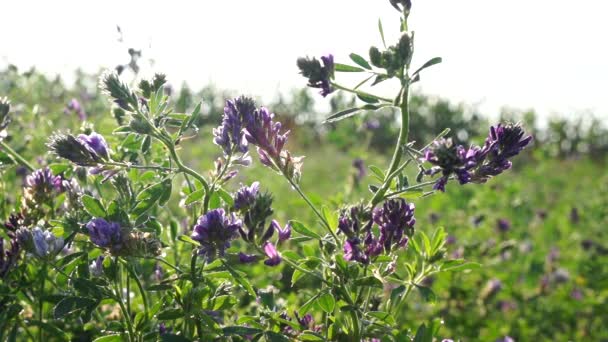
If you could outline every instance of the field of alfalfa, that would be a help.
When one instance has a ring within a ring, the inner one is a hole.
[[[399,41],[370,48],[369,55],[351,54],[343,65],[330,56],[298,58],[297,66],[311,89],[293,91],[291,99],[262,104],[248,97],[208,87],[198,92],[184,87],[176,88],[160,73],[150,78],[141,77],[132,63],[96,75],[78,74],[74,84],[10,65],[0,73],[0,340],[5,341],[442,341],[608,341],[608,243],[605,236],[608,217],[607,132],[599,119],[551,119],[539,125],[533,112],[504,112],[498,124],[468,108],[410,90],[426,69],[442,62],[437,57],[420,66],[412,65],[413,35],[407,25],[412,2],[399,0],[389,2],[400,16]],[[373,85],[392,79],[399,82],[393,99],[373,95]],[[332,97],[331,113],[319,113],[313,103],[317,92]],[[355,87],[342,86],[338,73],[365,74]],[[129,49],[132,62],[141,54]]]

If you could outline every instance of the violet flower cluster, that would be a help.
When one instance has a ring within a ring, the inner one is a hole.
[[[332,54],[325,55],[327,56],[322,56],[320,61],[315,58],[299,58],[297,61],[297,65],[302,75],[308,79],[308,85],[309,87],[321,89],[320,94],[325,97],[334,91],[331,85],[331,81],[334,77],[334,68],[335,70],[334,58]]]
[[[199,242],[201,246],[199,250],[200,255],[204,255],[211,260],[218,256],[225,256],[225,250],[230,246],[230,242],[238,237],[238,232],[242,225],[242,221],[236,218],[235,213],[227,214],[222,208],[209,211],[198,219],[197,223],[194,225],[191,237],[195,241]]]
[[[455,145],[452,140],[442,138],[435,141],[425,152],[423,160],[435,165],[424,173],[428,175],[442,174],[433,187],[436,190],[444,191],[450,176],[454,175],[461,185],[469,183],[483,183],[492,177],[498,175],[512,166],[510,158],[520,153],[532,140],[531,136],[524,137],[525,133],[519,124],[511,124],[503,125],[492,126],[483,147],[473,146],[467,149],[461,145]]]
[[[214,143],[222,148],[226,157],[232,157],[236,152],[240,152],[243,156],[233,161],[246,166],[250,163],[247,153],[249,144],[255,145],[262,164],[284,174],[293,180],[298,180],[301,173],[302,157],[292,157],[288,151],[283,149],[288,137],[288,132],[281,133],[282,123],[273,121],[274,115],[263,107],[256,109],[253,100],[245,97],[240,97],[233,100],[228,100],[224,109],[222,124],[213,130],[214,138]]]
[[[109,158],[109,147],[103,136],[93,132],[87,135],[81,134],[77,137],[70,134],[55,134],[50,138],[49,149],[60,157],[68,160],[80,166],[96,166]]]
[[[342,212],[339,219],[338,229],[347,237],[343,249],[345,261],[355,261],[366,264],[374,257],[384,253],[388,254],[395,248],[405,248],[414,231],[415,220],[414,213],[415,207],[413,203],[408,203],[403,199],[390,199],[385,202],[382,207],[376,208],[371,215],[362,207],[356,206]],[[377,227],[377,233],[374,232],[373,226]]]
[[[102,218],[94,218],[87,223],[86,227],[89,233],[90,240],[96,245],[103,248],[108,248],[114,251],[120,250],[123,242],[123,236],[120,224],[115,222],[110,222]]]

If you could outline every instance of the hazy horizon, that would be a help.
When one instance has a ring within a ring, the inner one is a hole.
[[[355,52],[365,56],[370,45],[382,45],[377,29],[378,18],[382,18],[389,45],[397,38],[398,15],[386,1],[342,0],[327,1],[310,0],[305,3],[271,0],[257,3],[243,0],[206,3],[174,2],[167,6],[161,1],[134,1],[126,3],[111,1],[89,3],[70,1],[45,2],[29,1],[9,1],[3,5],[6,14],[0,24],[0,30],[12,33],[4,36],[0,58],[23,69],[32,67],[49,74],[59,74],[68,81],[77,68],[92,72],[128,61],[127,47],[143,49],[142,66],[150,57],[155,63],[152,71],[165,73],[172,84],[178,87],[184,81],[195,90],[211,83],[221,88],[258,96],[267,101],[305,85],[305,80],[299,74],[294,62],[300,56],[333,53],[338,62],[349,63],[348,53]],[[498,3],[479,0],[456,2],[445,0],[414,1],[410,27],[417,32],[414,67],[433,57],[440,56],[445,62],[422,74],[422,81],[415,88],[425,93],[476,106],[485,114],[495,117],[502,106],[520,109],[534,109],[542,119],[558,112],[561,116],[591,112],[603,118],[608,117],[608,107],[603,95],[608,77],[608,49],[601,42],[608,25],[602,18],[606,5],[589,0],[578,1],[576,6],[568,6],[571,2],[542,0],[531,2],[520,0]],[[124,34],[124,45],[117,42],[116,25],[121,27]],[[314,99],[323,107],[329,100],[319,96]],[[382,95],[388,92],[387,86],[374,91]]]

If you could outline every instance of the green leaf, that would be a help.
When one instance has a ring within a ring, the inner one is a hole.
[[[298,336],[300,341],[325,341],[325,337],[324,339],[321,335],[308,331],[306,331],[304,332]]]
[[[171,309],[166,309],[157,314],[157,319],[160,320],[172,320],[184,317],[184,313],[182,309],[176,308],[169,308]]]
[[[93,299],[82,297],[65,297],[54,307],[53,312],[55,319],[60,319],[72,313],[83,310],[87,310],[97,305],[97,301]]]
[[[318,297],[320,296],[320,292],[319,292],[302,305],[298,311],[298,313],[300,316],[304,316],[309,310],[315,302]]]
[[[379,99],[377,97],[367,94],[359,92],[358,94],[357,92],[357,96],[361,101],[372,104],[380,102],[379,101]]]
[[[222,188],[220,188],[216,190],[216,191],[220,198],[230,207],[234,206],[234,200],[229,192],[228,192]]]
[[[350,56],[351,60],[357,64],[358,65],[366,69],[370,70],[372,69],[368,62],[361,56],[357,54],[353,53],[352,53],[348,56]]]
[[[327,313],[331,313],[334,311],[335,305],[335,300],[334,296],[329,293],[325,293],[317,299],[317,303],[321,309]]]
[[[322,122],[326,123],[330,123],[339,121],[353,116],[357,114],[361,111],[361,108],[351,108],[347,109],[331,115]]]
[[[110,334],[112,335],[108,335],[100,337],[92,341],[95,342],[123,342],[124,340],[121,334]]]
[[[370,287],[383,288],[383,285],[381,281],[377,278],[373,276],[369,276],[361,278],[355,280],[354,283],[355,286],[365,286]]]
[[[169,200],[172,193],[172,183],[171,179],[165,179],[162,183],[163,187],[163,191],[158,201],[158,202],[160,206],[164,206],[168,201]]]
[[[183,336],[179,335],[166,333],[166,334],[161,335],[161,341],[164,342],[191,342],[191,340]]]
[[[322,238],[321,236],[308,228],[302,223],[298,221],[292,220],[290,222],[293,230],[298,233],[305,236],[319,240],[323,239]]]
[[[425,323],[421,324],[417,330],[414,340],[414,342],[432,342],[432,336],[429,336]]]
[[[379,31],[382,41],[384,47],[386,48],[386,44],[384,32],[382,22],[380,18],[378,20],[378,27]]]
[[[365,70],[361,68],[343,64],[337,63],[335,63],[335,67],[334,70],[338,72],[361,72],[365,71]]]
[[[334,212],[326,207],[322,207],[322,213],[326,221],[329,225],[332,230],[336,230],[338,226],[339,218],[337,212]]]
[[[427,302],[431,303],[435,303],[437,298],[434,292],[428,287],[420,286],[416,285],[416,287],[419,291],[423,299]]]
[[[429,239],[427,235],[422,231],[420,231],[421,238],[424,246],[424,250],[427,257],[430,257],[432,254],[431,244]]]
[[[396,324],[396,322],[394,318],[390,313],[379,311],[372,311],[367,313],[368,316],[375,318],[384,322],[390,325],[392,325]]]
[[[96,217],[104,217],[106,216],[106,212],[103,206],[99,200],[95,198],[88,195],[83,195],[81,198],[83,205],[85,209],[91,216]]]
[[[442,62],[442,58],[440,57],[436,57],[434,58],[433,58],[428,61],[422,66],[413,73],[412,76],[413,77],[423,70],[431,66],[438,64]]]
[[[191,193],[187,196],[185,201],[185,205],[189,205],[202,199],[205,194],[205,190],[203,189],[199,189],[201,190],[197,190]]]
[[[249,281],[238,273],[238,272],[231,267],[228,263],[223,260],[222,259],[222,263],[231,274],[234,280],[246,290],[251,296],[255,298],[256,297],[256,293],[253,287]]]
[[[383,171],[378,167],[374,165],[369,166],[369,168],[372,171],[379,181],[383,182],[386,176],[385,175]]]
[[[462,271],[466,270],[477,269],[481,267],[481,264],[473,262],[465,262],[465,260],[461,259],[456,259],[454,260],[449,260],[444,263],[441,267],[441,271],[443,272]]]
[[[189,236],[185,235],[182,235],[178,237],[178,240],[191,244],[198,247],[199,245],[200,247],[200,243],[194,240]]]
[[[263,332],[263,330],[256,328],[247,327],[243,326],[230,326],[222,329],[225,336],[236,335],[241,335],[239,336],[247,335],[251,335]]]

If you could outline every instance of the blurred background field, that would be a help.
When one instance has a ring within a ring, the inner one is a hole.
[[[450,234],[448,252],[451,256],[481,263],[482,267],[464,274],[448,275],[425,280],[437,297],[437,304],[408,305],[401,314],[421,322],[438,317],[445,322],[443,334],[469,340],[489,341],[508,334],[520,342],[536,338],[557,340],[597,341],[608,339],[608,247],[606,228],[608,220],[608,175],[605,171],[608,148],[608,132],[602,121],[589,116],[537,121],[533,111],[504,110],[501,119],[522,122],[535,138],[533,147],[515,160],[513,170],[483,186],[449,184],[447,191],[417,200],[417,228],[428,233],[441,226]],[[291,131],[289,150],[305,157],[302,186],[314,201],[336,211],[339,203],[357,202],[374,182],[369,165],[385,166],[398,129],[395,113],[389,110],[330,125],[322,124],[322,119],[329,114],[315,110],[314,96],[306,90],[297,89],[271,103],[265,103]],[[67,86],[58,78],[49,78],[33,69],[24,71],[10,66],[0,72],[0,94],[12,99],[14,121],[8,131],[7,143],[39,168],[58,161],[47,152],[45,144],[50,133],[57,130],[77,132],[91,127],[105,135],[112,149],[139,148],[125,143],[119,147],[111,134],[118,125],[107,101],[97,90],[97,76],[77,72],[75,84]],[[419,94],[413,96],[412,140],[428,142],[446,127],[453,127],[451,134],[456,140],[482,143],[490,122],[473,107]],[[176,112],[190,112],[199,100],[203,102],[198,133],[181,143],[181,153],[190,166],[199,170],[211,169],[214,157],[222,153],[212,142],[212,128],[219,124],[224,100],[238,94],[209,87],[199,91],[175,86],[166,88]],[[300,198],[276,176],[255,162],[251,169],[241,172],[233,186],[259,180],[263,188],[275,194],[275,209],[281,223],[294,218],[315,227],[315,219]],[[0,151],[2,200],[0,214],[3,219],[8,216],[25,172]],[[303,285],[290,286],[291,275],[285,270],[274,275],[280,279],[281,289],[295,303],[302,299],[295,295]],[[340,94],[331,101],[331,112],[346,108],[354,99]],[[270,282],[262,265],[248,270],[249,276],[257,278],[256,283]],[[167,210],[182,210],[176,189]]]

